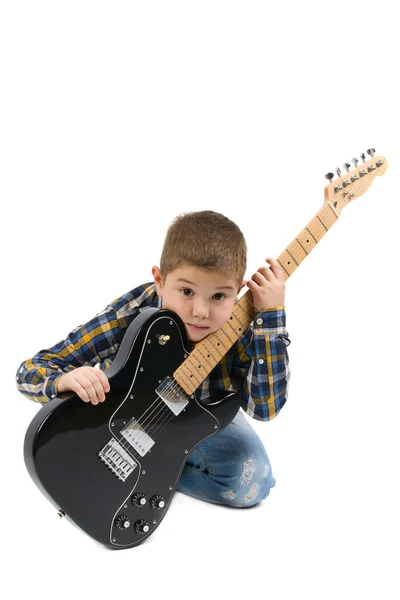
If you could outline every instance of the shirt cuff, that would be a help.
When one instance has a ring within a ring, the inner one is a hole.
[[[63,374],[64,373],[57,373],[52,375],[51,375],[45,380],[44,395],[48,400],[52,400],[56,398],[58,394],[57,395],[56,385],[59,379]]]
[[[274,307],[276,308],[267,309],[263,311],[255,312],[253,326],[254,334],[267,335],[276,334],[274,335],[286,334],[286,316],[285,307]]]

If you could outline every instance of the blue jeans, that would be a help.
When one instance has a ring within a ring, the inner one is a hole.
[[[259,437],[240,410],[232,422],[223,429],[200,444],[189,454],[178,485],[178,491],[209,502],[237,507],[249,507],[256,504],[267,497],[275,482],[268,457],[264,447]]]

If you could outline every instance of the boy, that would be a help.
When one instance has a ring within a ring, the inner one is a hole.
[[[226,217],[213,211],[201,211],[179,215],[168,229],[161,256],[160,267],[154,266],[152,270],[154,281],[137,287],[114,301],[87,323],[76,328],[63,340],[22,363],[17,372],[17,387],[27,398],[43,403],[69,392],[75,393],[84,401],[96,405],[107,400],[105,395],[111,388],[104,372],[114,359],[126,329],[143,308],[150,306],[167,308],[177,313],[184,323],[189,340],[195,343],[221,328],[231,315],[240,289],[246,284],[253,295],[254,322],[226,354],[201,385],[197,393],[203,399],[222,389],[233,389],[241,395],[243,410],[256,419],[268,420],[276,416],[286,401],[289,371],[286,347],[290,342],[286,333],[284,304],[285,286],[283,273],[276,259],[266,259],[271,267],[263,266],[247,281],[243,281],[246,268],[246,243],[240,228]],[[237,507],[249,507],[266,498],[275,483],[268,457],[261,440],[240,411],[230,424],[201,443],[189,454],[177,490],[205,501]]]

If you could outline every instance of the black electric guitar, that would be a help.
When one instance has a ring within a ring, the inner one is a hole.
[[[139,544],[152,534],[164,517],[169,507],[187,457],[193,448],[231,422],[240,407],[240,399],[235,393],[227,391],[202,403],[196,396],[196,391],[206,377],[249,326],[253,318],[251,295],[248,290],[237,302],[230,318],[226,324],[193,347],[187,338],[184,325],[174,312],[150,307],[137,316],[127,330],[112,365],[106,372],[111,387],[104,403],[99,403],[95,408],[75,395],[62,399],[58,398],[44,405],[31,422],[25,435],[24,454],[27,469],[34,482],[55,506],[91,537],[110,548],[126,548]],[[370,160],[362,154],[363,164],[350,171],[350,164],[345,164],[346,172],[333,182],[333,174],[328,174],[329,184],[325,189],[324,206],[277,259],[287,279],[337,220],[343,208],[352,200],[365,192],[375,176],[386,172],[387,162],[383,157],[374,157],[374,150],[369,149]]]

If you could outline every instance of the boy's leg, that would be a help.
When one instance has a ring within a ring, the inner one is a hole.
[[[241,410],[234,420],[226,427],[200,444],[188,455],[177,490],[205,501],[237,507],[249,507],[259,502],[267,497],[271,488],[275,485],[270,463],[264,447],[259,437],[248,422]]]

